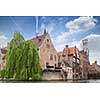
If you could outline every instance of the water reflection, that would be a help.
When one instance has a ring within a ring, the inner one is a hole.
[[[94,80],[74,80],[60,81],[55,81],[57,80],[49,81],[0,81],[0,83],[100,83],[100,80],[92,79]]]

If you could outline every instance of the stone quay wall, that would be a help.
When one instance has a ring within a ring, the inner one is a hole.
[[[65,80],[65,78],[64,73],[60,72],[55,72],[45,71],[47,72],[43,72],[43,75],[42,80]]]

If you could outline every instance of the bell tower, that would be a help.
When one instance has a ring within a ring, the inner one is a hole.
[[[83,41],[82,39],[83,45],[83,50],[86,54],[88,57],[89,53],[88,44],[88,39],[84,39]]]
[[[83,45],[83,50],[87,57],[88,62],[89,64],[89,54],[88,43],[88,39],[84,39],[83,41],[82,39]]]

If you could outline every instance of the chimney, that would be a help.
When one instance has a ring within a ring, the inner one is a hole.
[[[97,61],[96,61],[93,63],[97,64]]]
[[[69,54],[68,49],[68,45],[65,45],[66,51],[66,60],[67,62],[69,58],[68,57],[68,52]]]
[[[68,45],[65,45],[66,48],[68,48]]]

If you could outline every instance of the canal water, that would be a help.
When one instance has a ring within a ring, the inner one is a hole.
[[[54,81],[56,80],[50,81],[8,81],[10,80],[6,81],[0,81],[0,83],[100,83],[100,78],[99,80],[97,79],[93,79],[91,80],[74,80],[60,81]]]

